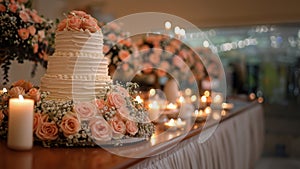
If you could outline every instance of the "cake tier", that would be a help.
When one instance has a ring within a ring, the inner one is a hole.
[[[50,92],[48,99],[72,100],[77,101],[89,101],[95,98],[96,94],[98,96],[104,95],[103,94],[111,80],[109,76],[89,75],[84,75],[86,76],[80,75],[75,75],[71,76],[65,75],[47,75],[47,74],[41,78],[41,90]]]
[[[56,32],[55,41],[55,48],[56,52],[79,52],[97,54],[103,55],[103,36],[101,31],[98,31],[94,33],[89,32],[88,30],[84,31],[83,30],[79,31],[70,31],[66,30],[64,31],[58,31]]]
[[[89,75],[87,74],[94,75],[92,74],[99,75],[104,75],[102,76],[108,75],[108,62],[107,58],[103,57],[103,55],[98,55],[101,57],[93,56],[89,55],[85,53],[80,53],[66,52],[64,53],[60,52],[56,52],[54,55],[49,58],[47,73],[47,75],[56,75],[60,74],[69,75]]]

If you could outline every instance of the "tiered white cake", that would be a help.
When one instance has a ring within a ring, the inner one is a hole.
[[[102,50],[103,46],[103,36],[100,28],[95,24],[96,20],[89,15],[80,13],[78,14],[74,13],[69,15],[67,19],[63,20],[58,26],[55,38],[55,53],[49,58],[47,72],[41,79],[41,91],[46,91],[50,92],[49,99],[75,100],[76,101],[87,101],[93,99],[97,95],[102,95],[111,79],[108,75],[108,60],[105,58]],[[74,17],[79,18],[77,25],[70,25],[73,23]],[[88,27],[84,30],[84,24],[95,26],[93,27]],[[90,22],[85,24],[84,22]]]

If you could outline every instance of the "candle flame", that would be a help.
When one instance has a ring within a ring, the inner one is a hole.
[[[19,101],[23,102],[24,101],[24,97],[21,95],[19,95]]]
[[[143,101],[143,98],[142,100],[140,96],[136,96],[135,101],[137,101],[140,105]]]
[[[5,88],[3,88],[3,93],[6,93],[7,91],[7,89]]]

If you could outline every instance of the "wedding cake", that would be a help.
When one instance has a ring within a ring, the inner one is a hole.
[[[80,11],[73,11],[68,16],[68,17],[60,22],[56,31],[55,40],[55,52],[53,56],[49,57],[48,66],[46,73],[41,79],[41,91],[46,91],[50,92],[48,99],[70,100],[81,101],[91,100],[96,96],[103,95],[108,85],[111,81],[111,79],[108,75],[108,60],[104,56],[103,51],[103,36],[101,30],[97,24],[97,20],[84,12]]]

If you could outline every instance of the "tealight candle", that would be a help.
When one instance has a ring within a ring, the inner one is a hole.
[[[149,117],[151,121],[155,121],[160,115],[160,106],[158,102],[157,101],[153,101],[153,102],[149,104]]]
[[[33,131],[34,101],[30,99],[24,99],[22,95],[19,95],[19,98],[13,98],[9,100],[9,109],[8,130],[8,142],[7,140],[8,147],[13,149],[20,150],[27,150],[32,148],[33,142]]]
[[[200,107],[202,108],[206,106],[207,106],[207,97],[206,96],[202,96],[200,99]]]
[[[136,96],[135,101],[136,101],[140,104],[143,103],[143,98],[142,100],[140,96]]]
[[[177,105],[172,103],[169,104],[165,107],[170,110],[173,110],[177,109]]]

